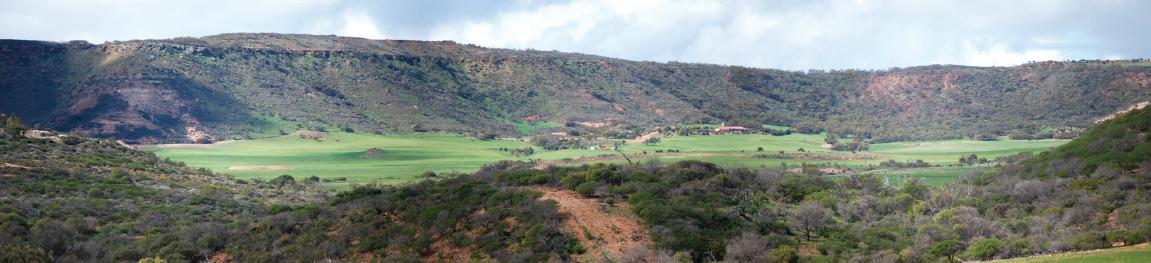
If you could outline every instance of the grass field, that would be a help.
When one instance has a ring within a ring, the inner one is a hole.
[[[160,156],[184,162],[193,167],[206,167],[215,171],[233,174],[241,178],[271,178],[284,174],[300,178],[314,175],[323,178],[347,178],[346,182],[336,182],[329,185],[338,188],[343,184],[357,182],[401,183],[417,179],[424,171],[445,172],[473,172],[482,165],[502,160],[557,160],[619,153],[615,151],[580,149],[553,151],[540,151],[529,157],[516,157],[498,149],[531,147],[527,142],[506,140],[483,141],[472,138],[449,134],[381,135],[333,132],[321,141],[288,136],[205,145],[146,147]],[[889,159],[904,161],[920,159],[942,167],[876,171],[879,175],[896,179],[923,178],[930,184],[938,185],[975,170],[970,167],[947,167],[948,164],[956,164],[959,156],[973,153],[990,159],[1025,151],[1041,151],[1063,144],[1066,140],[1018,141],[1003,140],[986,142],[961,140],[922,142],[901,142],[872,145],[870,152],[862,153],[837,152],[822,148],[824,135],[793,134],[786,136],[752,135],[676,136],[663,137],[658,145],[626,144],[619,148],[634,160],[660,159],[667,162],[690,159],[713,162],[729,167],[773,167],[806,163],[833,163],[854,167],[874,165]],[[810,153],[836,156],[834,160],[818,160],[763,158],[752,158],[756,154],[797,153],[801,148]],[[234,166],[288,166],[281,170],[259,169],[235,171]],[[377,148],[381,151],[374,157],[365,159],[365,152],[370,148]],[[627,161],[617,159],[596,161],[623,163]],[[674,153],[656,153],[657,150],[678,150]]]
[[[483,141],[461,136],[421,136],[417,135],[401,136],[384,136],[348,133],[329,133],[327,139],[318,141],[291,136],[232,142],[207,146],[147,148],[160,156],[184,162],[193,167],[206,167],[215,171],[233,174],[241,178],[272,178],[286,173],[298,178],[315,175],[322,178],[346,177],[348,181],[343,183],[376,181],[382,183],[398,183],[410,181],[426,171],[445,172],[472,172],[484,164],[506,159],[518,159],[497,149],[503,147],[525,147],[525,143],[510,141]],[[290,166],[289,170],[229,170],[233,166],[263,166],[282,165]],[[382,150],[375,158],[365,159],[365,153],[369,148],[378,148]]]
[[[1106,249],[1089,251],[1073,252],[1049,255],[1038,256],[991,261],[987,262],[1004,263],[1059,263],[1066,262],[1107,263],[1132,263],[1151,262],[1151,248],[1146,244],[1142,244],[1132,246]]]

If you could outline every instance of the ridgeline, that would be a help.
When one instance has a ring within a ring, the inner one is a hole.
[[[405,133],[416,131],[476,132],[503,135],[532,135],[525,125],[559,125],[606,127],[616,129],[645,129],[682,123],[729,123],[751,127],[766,124],[789,125],[803,132],[829,131],[868,138],[876,142],[1016,134],[1020,136],[1086,128],[1099,118],[1135,103],[1151,99],[1151,63],[1141,60],[1113,61],[1041,62],[1011,67],[974,67],[938,65],[874,71],[846,70],[800,72],[700,64],[639,62],[571,53],[493,49],[447,42],[380,40],[327,36],[271,34],[227,34],[198,38],[119,41],[95,45],[80,41],[62,43],[0,39],[0,100],[0,112],[22,115],[27,123],[93,137],[113,137],[141,143],[194,142],[265,136],[280,131],[337,129],[362,132]]]

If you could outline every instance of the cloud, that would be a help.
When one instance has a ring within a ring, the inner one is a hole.
[[[1051,50],[1045,49],[1033,50],[1011,51],[1000,45],[982,48],[978,48],[966,42],[965,46],[967,46],[965,64],[979,66],[1006,66],[1017,65],[1029,62],[1053,60],[1062,60],[1065,56],[1058,50]]]
[[[42,0],[33,1],[0,0],[0,38],[13,38],[61,41],[74,40],[85,40],[96,42],[150,38],[166,38],[184,36],[201,36],[232,32],[297,32],[301,28],[315,23],[315,19],[323,16],[310,16],[310,14],[331,12],[330,8],[336,4],[336,0],[260,0],[246,1],[212,0],[197,1],[147,0]]]
[[[346,36],[361,37],[371,39],[383,39],[385,35],[380,32],[372,18],[363,13],[351,14],[344,14],[344,26],[338,35]]]
[[[1151,57],[1151,16],[1144,15],[1142,10],[1151,10],[1151,1],[1123,0],[1090,1],[1058,0],[999,1],[995,0],[834,0],[716,1],[694,0],[573,0],[563,1],[529,0],[508,1],[410,0],[376,1],[359,0],[155,1],[133,0],[66,1],[62,0],[26,1],[0,0],[0,37],[53,40],[87,39],[95,41],[208,35],[227,32],[267,32],[333,34],[372,38],[451,40],[491,47],[579,52],[634,60],[697,62],[797,70],[854,68],[875,69],[931,64],[1012,65],[1034,60],[1043,60]]]

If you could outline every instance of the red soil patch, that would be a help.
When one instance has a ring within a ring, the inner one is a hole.
[[[820,251],[819,250],[812,247],[804,246],[802,246],[798,248],[797,254],[800,256],[807,257],[818,256],[822,255]]]
[[[1122,114],[1130,111],[1137,110],[1144,108],[1151,104],[1151,101],[1143,101],[1145,102],[1140,102],[1129,107],[1118,111],[1117,112],[1103,117],[1095,121],[1095,123],[1101,123],[1108,120],[1112,119]]]
[[[208,262],[217,263],[219,263],[236,262],[235,258],[230,255],[226,253],[218,253],[209,257]]]
[[[548,119],[548,116],[546,115],[535,113],[537,114],[530,114],[520,117],[520,120],[525,122],[532,123],[538,122],[540,121],[544,121]]]
[[[575,237],[587,250],[584,260],[597,261],[602,252],[618,259],[624,252],[637,247],[651,247],[651,242],[644,229],[630,211],[630,207],[625,203],[617,203],[613,213],[609,213],[604,210],[610,206],[597,199],[583,197],[574,191],[550,187],[533,187],[532,189],[542,192],[541,200],[555,200],[558,204],[558,211],[566,216],[564,220],[565,230]]]
[[[599,128],[604,127],[608,125],[608,123],[604,122],[574,122],[574,124],[581,126],[595,128]]]
[[[659,131],[654,131],[642,135],[636,138],[637,139],[629,140],[627,142],[628,144],[641,143],[648,139],[659,135]]]
[[[0,163],[0,168],[9,167],[13,168],[26,169],[31,169],[30,167],[19,165],[8,163]]]
[[[621,104],[617,103],[612,103],[612,108],[618,112],[624,112],[625,110]]]

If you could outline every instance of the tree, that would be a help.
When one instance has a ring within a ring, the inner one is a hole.
[[[838,141],[838,139],[835,134],[831,132],[827,132],[826,135],[825,141],[827,144],[831,144],[833,145],[837,143]]]
[[[975,242],[970,246],[968,248],[966,254],[967,256],[983,260],[990,259],[996,255],[1000,251],[1000,247],[1002,247],[1003,243],[1001,240],[993,238],[986,239],[982,239]]]
[[[742,235],[728,242],[725,249],[725,260],[731,262],[772,262],[771,257],[772,251],[766,248],[770,246],[769,242],[758,235],[753,233],[743,233]]]
[[[6,245],[5,249],[0,249],[0,262],[51,262],[52,258],[47,252],[40,248],[34,247],[27,244],[23,244],[21,245]]]
[[[799,207],[791,211],[790,219],[790,223],[804,235],[806,241],[810,241],[812,234],[822,229],[827,225],[831,218],[829,209],[825,208],[816,201],[808,200],[802,202]]]
[[[296,183],[295,179],[291,176],[286,174],[278,177],[268,182],[270,183],[279,186],[292,185],[296,185]]]
[[[939,256],[946,256],[949,262],[954,261],[953,256],[957,253],[963,250],[962,244],[954,240],[945,240],[939,242],[932,246],[929,252],[934,255]]]
[[[652,145],[657,144],[662,140],[658,137],[651,137],[642,142],[645,144]]]
[[[20,118],[14,114],[11,114],[5,119],[4,128],[8,133],[13,134],[20,134],[24,132],[26,128]]]

